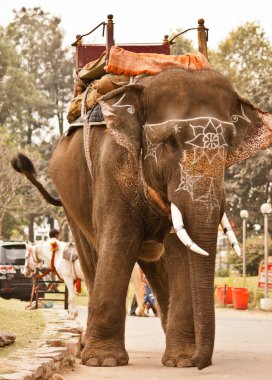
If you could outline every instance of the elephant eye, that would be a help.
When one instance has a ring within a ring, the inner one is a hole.
[[[237,136],[237,131],[234,125],[232,128],[228,128],[225,132],[225,139],[228,145],[231,146],[234,144],[236,136]]]
[[[163,140],[163,142],[167,147],[171,149],[171,151],[177,151],[179,148],[178,144],[175,137],[172,135],[171,135],[167,137]]]

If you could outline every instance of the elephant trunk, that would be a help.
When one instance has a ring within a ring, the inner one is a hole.
[[[206,209],[202,210],[198,210],[197,215],[187,215],[185,224],[189,235],[194,242],[205,251],[209,253],[209,256],[205,256],[192,252],[188,252],[189,260],[192,298],[192,302],[194,317],[194,321],[196,345],[196,351],[193,359],[196,366],[200,369],[204,368],[210,365],[214,346],[215,328],[214,295],[214,274],[216,251],[216,247],[218,227],[220,219],[219,209],[215,210],[211,215],[208,214],[209,210]]]

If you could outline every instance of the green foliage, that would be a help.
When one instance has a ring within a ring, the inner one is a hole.
[[[63,35],[60,25],[60,19],[51,15],[40,8],[14,10],[14,19],[6,29],[0,27],[0,125],[5,126],[0,131],[0,148],[2,155],[0,162],[3,169],[1,173],[0,196],[1,205],[0,216],[0,235],[5,238],[23,238],[22,229],[30,219],[30,225],[36,217],[38,222],[41,215],[63,219],[63,210],[54,209],[45,202],[29,182],[11,169],[10,160],[18,151],[18,149],[27,148],[26,154],[32,158],[41,177],[47,179],[42,181],[46,185],[53,190],[47,171],[49,159],[57,139],[53,134],[54,124],[58,122],[59,133],[63,134],[63,123],[65,111],[72,95],[73,81],[72,73],[74,65],[69,48],[62,48]]]
[[[26,221],[23,215],[10,213],[11,212],[6,212],[3,219],[2,224],[2,236],[4,240],[22,240],[27,237],[24,234],[24,226],[26,223]]]
[[[48,118],[52,117],[52,113],[48,107],[48,101],[44,93],[39,90],[35,85],[32,75],[27,73],[20,68],[10,67],[7,70],[6,75],[1,84],[1,91],[6,100],[1,105],[1,113],[0,120],[1,124],[9,128],[11,135],[15,136],[18,142],[24,144],[32,142],[32,136],[34,131],[40,128],[44,125],[48,124]]]
[[[14,50],[10,44],[9,45],[8,40],[6,37],[4,28],[0,27],[0,77],[0,82],[5,75],[8,68],[11,64],[16,65],[17,60],[17,56]]]
[[[249,231],[253,231],[254,224],[259,224],[263,227],[263,217],[260,211],[260,206],[271,199],[272,181],[271,183],[272,167],[272,149],[270,148],[253,157],[230,168],[226,171],[225,184],[228,208],[231,212],[235,225],[241,225],[240,210],[245,209],[249,211],[248,227]]]
[[[258,275],[258,272],[260,261],[264,259],[264,240],[263,236],[258,236],[254,235],[246,239],[246,274],[250,276],[254,276]],[[232,253],[229,258],[229,264],[241,274],[243,273],[242,262],[243,264],[242,258]],[[270,244],[269,252],[270,256],[272,253],[272,247]]]
[[[217,269],[219,270],[215,271],[215,276],[222,277],[228,277],[229,275],[229,269]]]
[[[230,33],[227,39],[221,42],[218,51],[212,53],[210,57],[213,67],[229,77],[234,84],[236,89],[241,95],[250,99],[255,104],[268,111],[272,109],[271,89],[272,81],[271,48],[271,43],[265,36],[263,28],[256,22],[247,22]]]
[[[45,319],[42,311],[38,309],[39,310],[26,311],[25,308],[29,303],[13,299],[7,300],[0,298],[1,331],[2,332],[11,332],[15,334],[16,338],[15,342],[11,345],[1,349],[0,354],[0,358],[3,358],[14,353],[15,351],[25,347],[26,345],[34,339],[38,339],[44,331],[45,325]],[[3,373],[1,367],[0,374]],[[19,323],[15,323],[16,320]]]
[[[27,9],[23,7],[18,11],[14,11],[14,21],[9,24],[6,31],[6,38],[19,58],[19,63],[10,70],[2,85],[7,100],[6,105],[10,112],[4,112],[4,117],[0,122],[10,125],[14,129],[15,124],[21,131],[21,139],[24,135],[26,144],[33,144],[33,134],[40,139],[41,135],[37,132],[48,133],[52,130],[52,117],[57,116],[59,132],[63,134],[63,116],[72,92],[73,82],[72,72],[74,65],[69,48],[62,48],[63,34],[60,25],[60,19],[51,15],[40,8],[31,8]]]

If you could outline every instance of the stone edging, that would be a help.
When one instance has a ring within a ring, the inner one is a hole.
[[[6,358],[0,359],[0,367],[7,367],[11,373],[7,374],[0,374],[0,380],[41,380],[52,379],[52,375],[58,372],[65,367],[73,365],[78,354],[79,356],[82,332],[82,328],[77,320],[69,320],[67,311],[58,309],[44,309],[46,327],[40,338],[34,341],[26,348],[17,350]]]

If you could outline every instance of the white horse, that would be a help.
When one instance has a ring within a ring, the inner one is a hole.
[[[46,242],[39,244],[26,243],[25,265],[24,270],[24,275],[27,277],[32,277],[36,270],[36,268],[41,269],[45,266],[55,272],[58,277],[64,282],[67,287],[69,296],[69,317],[74,320],[78,314],[76,306],[76,294],[74,286],[74,281],[77,279],[84,280],[83,272],[82,272],[78,258],[73,261],[63,258],[63,251],[68,247],[68,243],[59,241],[53,237]]]

